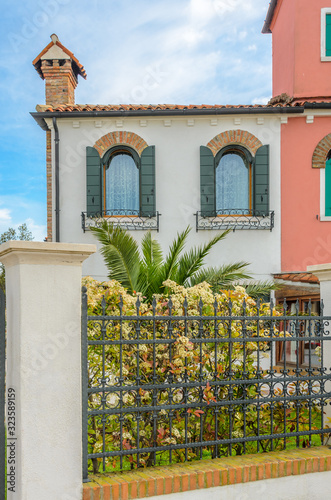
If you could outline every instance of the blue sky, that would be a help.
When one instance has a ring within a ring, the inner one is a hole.
[[[0,151],[0,234],[10,226],[15,228],[23,222],[27,223],[36,240],[43,240],[46,234],[45,132],[40,129],[30,115],[37,104],[44,104],[44,83],[30,63],[50,41],[50,35],[55,32],[63,44],[72,51],[86,69],[87,81],[80,78],[76,93],[76,103],[118,104],[124,103],[229,104],[265,103],[271,97],[271,35],[262,35],[261,31],[268,7],[269,0],[32,0],[25,2],[3,1],[0,37]]]

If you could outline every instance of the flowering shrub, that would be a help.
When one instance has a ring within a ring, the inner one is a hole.
[[[257,304],[239,285],[233,290],[213,294],[206,282],[187,289],[169,280],[164,283],[172,297],[156,296],[152,304],[145,303],[142,296],[130,295],[116,280],[101,284],[86,277],[83,282],[87,289],[88,301],[88,315],[97,317],[88,322],[89,351],[89,409],[91,413],[89,420],[89,454],[110,453],[104,464],[109,469],[152,465],[161,462],[190,460],[200,458],[206,453],[213,457],[229,454],[238,454],[284,447],[284,439],[271,439],[269,435],[302,431],[315,428],[312,422],[321,414],[317,404],[307,405],[305,401],[298,403],[281,401],[284,395],[296,394],[305,395],[312,389],[302,382],[277,384],[264,373],[260,365],[261,354],[270,348],[270,338],[279,335],[276,325],[278,313],[267,304]],[[93,457],[93,471],[98,472],[102,457]],[[266,439],[256,440],[265,434]],[[252,441],[243,442],[248,436]],[[102,320],[102,316],[112,317]]]

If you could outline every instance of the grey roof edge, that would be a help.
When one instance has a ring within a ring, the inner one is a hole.
[[[179,116],[199,116],[204,115],[206,116],[244,114],[298,114],[304,112],[304,107],[300,106],[294,107],[279,107],[249,108],[239,108],[235,107],[231,108],[207,109],[188,109],[180,110],[176,109],[172,110],[140,110],[118,111],[74,111],[70,112],[62,111],[30,112],[31,116],[36,120],[40,127],[44,130],[48,130],[48,127],[45,121],[45,118],[64,118],[73,119],[89,117],[92,118],[113,117],[132,117]]]
[[[273,18],[274,12],[278,2],[278,0],[271,0],[269,6],[266,18],[263,26],[262,31],[263,34],[270,33],[271,33],[270,26],[271,23]]]

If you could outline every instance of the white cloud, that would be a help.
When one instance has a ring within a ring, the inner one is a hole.
[[[240,101],[244,103],[247,92],[239,94],[232,82],[226,81],[226,74],[233,73],[242,74],[244,65],[245,71],[254,65],[255,51],[260,50],[264,43],[269,49],[269,41],[267,37],[262,38],[260,31],[267,8],[264,0],[228,0],[224,2],[216,0],[184,0],[180,2],[173,0],[155,2],[152,9],[147,8],[149,4],[141,1],[139,10],[135,3],[131,10],[122,3],[123,10],[115,9],[112,13],[113,26],[110,31],[108,17],[98,18],[98,32],[92,31],[89,9],[81,10],[76,15],[78,24],[86,26],[85,38],[91,39],[91,44],[83,44],[79,50],[80,34],[76,31],[72,46],[61,36],[61,42],[73,50],[87,69],[88,79],[85,83],[81,78],[76,95],[79,103],[196,103],[206,101],[205,86],[209,83],[209,88],[219,87],[217,94],[222,96],[228,94],[225,90],[227,86],[233,90],[228,102]],[[155,81],[149,77],[148,70],[151,66],[160,68],[161,78]],[[268,73],[257,82],[257,91],[263,93],[268,79]],[[265,66],[263,59],[259,56],[259,65]],[[123,22],[126,26],[130,26],[130,30],[123,31]],[[254,76],[250,77],[249,81],[254,81]],[[63,17],[64,25],[68,24]]]
[[[221,16],[227,15],[233,13],[235,13],[240,16],[240,15],[247,16],[251,18],[255,17],[261,14],[261,7],[265,12],[266,8],[266,2],[262,0],[213,0],[213,4],[216,12]]]
[[[261,104],[266,105],[269,101],[271,97],[272,96],[265,97],[267,96],[260,96],[262,97],[257,97],[251,100],[253,105],[257,104]]]
[[[0,224],[4,223],[8,223],[6,222],[11,221],[11,215],[10,210],[6,208],[2,208],[1,210],[0,208]]]
[[[215,17],[215,11],[214,4],[213,0],[190,0],[189,10],[191,18],[194,22],[205,24]]]

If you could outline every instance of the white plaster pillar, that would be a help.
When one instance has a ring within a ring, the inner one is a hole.
[[[331,316],[331,263],[329,264],[324,264],[308,266],[307,271],[312,273],[317,276],[320,282],[320,296],[323,301],[324,305],[324,316]],[[323,362],[324,366],[327,370],[326,373],[330,374],[331,370],[331,339],[330,340],[323,342]],[[324,409],[326,418],[331,418],[331,405],[327,405]],[[326,383],[326,391],[331,391],[331,383]],[[331,337],[331,322],[326,328],[326,330],[329,330],[329,337]],[[326,421],[326,423],[331,424]]]
[[[82,496],[81,356],[81,266],[83,261],[97,249],[94,245],[10,241],[0,246],[0,260],[5,266],[6,274],[7,328],[7,393],[15,394],[15,435],[10,435],[8,417],[7,459],[7,475],[11,467],[8,460],[13,449],[15,473],[15,492],[8,491],[7,499],[42,500],[81,500]]]

